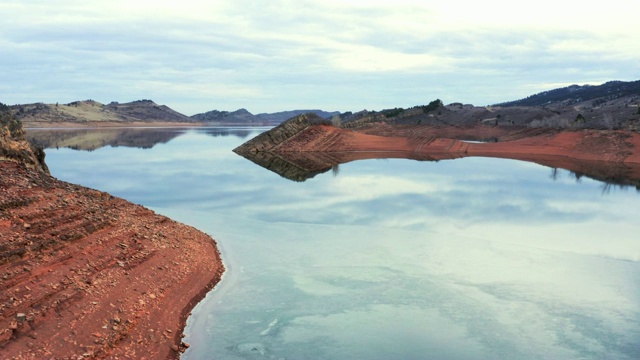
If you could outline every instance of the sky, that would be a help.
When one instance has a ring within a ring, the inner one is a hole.
[[[599,84],[612,80],[632,81],[640,79],[639,1],[613,0],[592,5],[583,1],[543,0],[524,2],[509,1],[413,0],[295,0],[152,0],[2,0],[0,30],[0,102],[11,105],[39,102],[52,103],[91,99],[104,103],[150,99],[187,115],[209,111],[245,108],[254,114],[297,109],[320,109],[328,111],[377,110],[426,104],[439,97],[444,103],[487,105],[521,98],[543,91],[574,84]]]

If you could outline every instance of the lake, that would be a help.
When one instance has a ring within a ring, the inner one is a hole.
[[[576,173],[525,162],[488,158],[468,158],[435,162],[394,159],[365,160],[342,164],[302,182],[290,181],[233,153],[233,149],[266,128],[230,128],[27,131],[45,146],[50,172],[59,179],[105,191],[193,226],[213,236],[219,244],[227,270],[221,283],[195,308],[187,324],[185,341],[192,345],[182,358],[194,359],[639,359],[640,355],[640,196],[636,188],[606,184]]]

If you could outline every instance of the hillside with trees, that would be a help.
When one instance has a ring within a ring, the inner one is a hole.
[[[469,104],[453,103],[446,105],[439,99],[433,101],[426,105],[415,106],[407,109],[396,108],[379,111],[362,111],[354,113],[348,112],[333,118],[333,123],[344,128],[357,128],[371,123],[382,122],[392,125],[470,126],[478,125],[534,128],[541,127],[572,129],[619,129],[640,131],[640,81],[628,82],[612,81],[599,86],[586,85],[582,86],[575,85],[559,89],[552,90],[533,95],[524,99],[491,106],[474,106]]]

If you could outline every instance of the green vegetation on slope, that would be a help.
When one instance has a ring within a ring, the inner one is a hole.
[[[25,132],[20,121],[16,119],[8,106],[0,102],[0,160],[9,160],[19,162],[26,166],[32,167],[45,172],[49,172],[44,160],[45,154],[42,148],[35,146],[27,141],[25,137]]]
[[[21,122],[15,118],[10,110],[9,106],[0,102],[0,127],[8,129],[11,138],[16,139],[24,139],[24,131]]]

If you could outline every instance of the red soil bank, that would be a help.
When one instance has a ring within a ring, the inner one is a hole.
[[[70,359],[91,358],[154,359],[177,358],[185,346],[180,339],[186,318],[193,307],[219,281],[223,268],[215,243],[209,236],[193,228],[176,222],[142,207],[104,193],[60,181],[43,172],[30,169],[11,161],[0,161],[0,357],[4,359]]]
[[[346,130],[327,125],[315,125],[307,128],[271,150],[276,153],[283,152],[401,152],[432,157],[452,158],[470,156],[498,157],[533,161],[538,158],[565,157],[581,160],[619,162],[640,164],[640,134],[628,131],[596,130],[567,131],[547,129],[514,129],[479,126],[471,128],[441,127],[442,128],[421,125],[393,126],[380,123],[355,130]],[[498,142],[473,143],[458,139],[480,139],[492,138]]]

